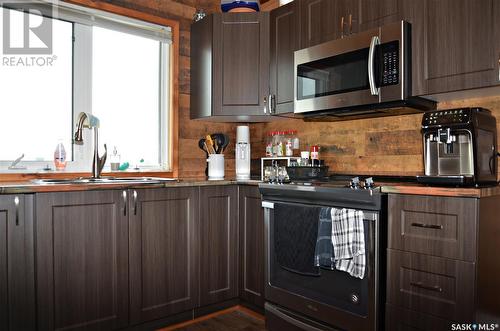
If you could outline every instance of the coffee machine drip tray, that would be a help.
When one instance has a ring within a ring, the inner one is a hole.
[[[437,185],[444,186],[442,185],[457,186],[462,186],[473,185],[474,183],[473,177],[468,177],[461,175],[456,176],[417,176],[417,182],[423,184]]]

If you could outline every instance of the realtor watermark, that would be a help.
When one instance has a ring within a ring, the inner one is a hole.
[[[453,331],[460,330],[481,331],[479,330],[489,331],[498,330],[499,328],[499,324],[493,323],[463,323],[461,324],[457,323],[451,325],[451,330]]]
[[[55,17],[54,14],[55,7],[47,2],[41,8],[39,3],[15,1],[17,2],[1,2],[2,7],[4,7],[2,18],[3,18],[3,43],[2,47],[3,53],[1,65],[9,67],[35,67],[52,66],[57,58],[53,53],[53,23],[51,17]]]

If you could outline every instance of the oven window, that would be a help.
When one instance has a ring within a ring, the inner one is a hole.
[[[369,48],[363,49],[302,64],[297,66],[297,99],[300,100],[360,90],[369,89],[368,72],[368,62]]]
[[[270,219],[269,250],[269,281],[271,286],[284,290],[292,294],[304,297],[315,301],[321,304],[329,305],[362,316],[367,316],[368,314],[370,295],[370,287],[373,286],[374,243],[374,225],[372,221],[364,220],[364,226],[366,249],[366,265],[367,267],[364,279],[354,278],[345,272],[320,268],[320,276],[309,276],[293,272],[286,269],[279,265],[277,258],[277,253],[275,247],[275,227],[274,217],[273,213]],[[353,301],[353,296],[357,297],[357,301]]]

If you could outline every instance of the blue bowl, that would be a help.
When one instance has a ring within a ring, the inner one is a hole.
[[[256,11],[259,11],[259,3],[255,1],[234,1],[230,3],[222,3],[221,6],[222,12],[227,12],[235,8],[248,8],[252,9]]]

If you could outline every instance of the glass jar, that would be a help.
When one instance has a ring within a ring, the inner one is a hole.
[[[293,156],[293,131],[291,130],[287,130],[289,131],[285,131],[285,155],[288,157]]]
[[[266,142],[266,156],[268,157],[272,157],[274,153],[273,152],[273,144],[274,132],[270,131],[267,133]]]
[[[285,156],[286,150],[285,132],[283,131],[278,131],[277,145],[278,145],[277,150],[277,155],[278,157],[282,157]]]

